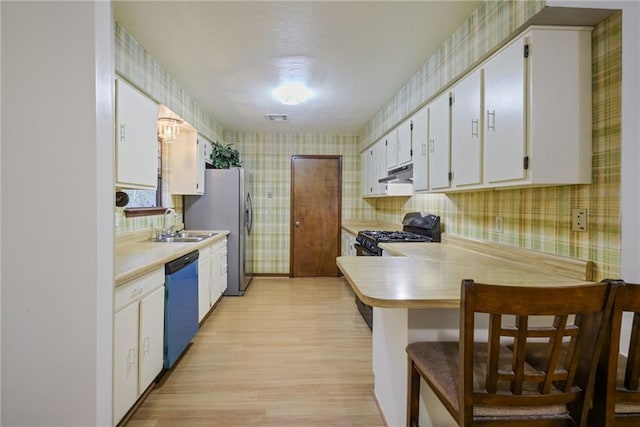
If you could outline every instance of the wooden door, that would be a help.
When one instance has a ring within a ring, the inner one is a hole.
[[[290,253],[290,277],[327,277],[339,275],[335,257],[340,256],[342,156],[313,156],[293,155],[291,166],[291,215],[290,234],[291,238]]]

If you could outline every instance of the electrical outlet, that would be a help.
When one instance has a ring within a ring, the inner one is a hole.
[[[503,227],[503,217],[501,216],[496,216],[495,219],[495,229],[496,233],[502,233],[504,232]]]
[[[587,209],[572,209],[572,231],[577,232],[587,232]]]

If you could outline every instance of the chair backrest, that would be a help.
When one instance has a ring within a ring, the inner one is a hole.
[[[578,425],[585,425],[589,406],[582,403],[592,396],[597,359],[604,344],[606,326],[602,319],[609,319],[613,309],[615,293],[622,282],[611,282],[567,287],[522,287],[481,284],[465,279],[462,283],[460,361],[463,371],[460,379],[461,425],[472,425],[475,406],[521,407],[567,405],[572,417]],[[474,389],[474,356],[474,333],[476,313],[486,313],[489,318],[488,346],[484,361],[476,361],[476,364],[486,362],[486,377],[475,385],[484,383],[481,389]],[[525,362],[528,344],[544,347],[543,363],[535,368]],[[505,352],[506,344],[510,350]]]
[[[633,392],[638,393],[640,378],[640,285],[636,284],[626,284],[623,290],[622,310],[620,311],[633,313],[633,319],[626,364],[624,382],[625,392]],[[616,318],[614,319],[618,324],[616,330],[621,332],[622,313],[616,313]]]
[[[616,403],[630,403],[640,410],[640,291],[640,284],[627,284],[618,290],[615,307],[612,317],[610,333],[610,338],[605,341],[604,354],[601,359],[598,374],[598,386],[594,402],[594,418],[597,425],[603,425],[612,426],[618,424],[615,420],[616,416]],[[621,342],[623,317],[625,312],[632,313],[632,324],[628,342]],[[635,423],[630,419],[630,425],[637,425],[640,421],[640,415],[635,414]],[[626,357],[620,357],[621,352],[626,353]],[[629,413],[625,413],[623,417],[629,417]],[[628,343],[628,349],[624,346]]]

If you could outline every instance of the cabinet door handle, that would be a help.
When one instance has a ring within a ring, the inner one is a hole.
[[[144,337],[143,344],[143,351],[145,354],[150,352],[150,338],[148,335]]]
[[[135,347],[131,347],[129,351],[127,360],[128,366],[132,366],[135,367],[136,365],[136,351]]]
[[[487,130],[493,130],[495,133],[495,110],[491,111],[487,110]]]
[[[478,119],[472,119],[471,122],[471,137],[474,138],[478,138],[479,130],[479,123]]]
[[[430,153],[434,153],[435,149],[435,143],[434,139],[430,139],[430,149],[429,151]]]
[[[120,124],[120,141],[124,141],[125,139],[125,124],[123,123],[124,124]]]
[[[424,143],[422,145],[422,155],[426,156],[427,152],[427,145],[428,144]]]

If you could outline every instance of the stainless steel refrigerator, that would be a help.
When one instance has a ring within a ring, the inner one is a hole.
[[[184,196],[185,228],[201,230],[229,230],[228,243],[228,286],[224,295],[242,296],[252,278],[251,269],[247,262],[247,254],[251,253],[252,199],[250,188],[250,175],[242,168],[230,169],[206,169],[205,174],[205,191],[203,196]]]

